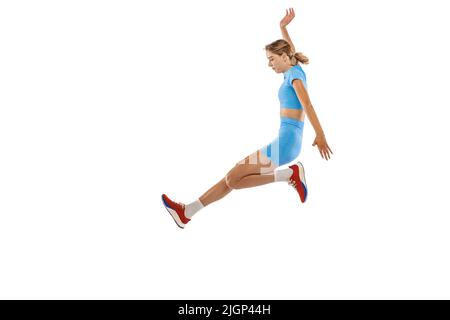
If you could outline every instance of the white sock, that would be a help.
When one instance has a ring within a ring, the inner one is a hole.
[[[198,198],[197,200],[185,206],[185,216],[190,219],[191,219],[194,214],[198,211],[204,207],[204,206]]]
[[[275,182],[280,181],[288,181],[291,176],[293,172],[294,171],[290,168],[286,168],[288,169],[276,170],[274,172],[274,180]]]

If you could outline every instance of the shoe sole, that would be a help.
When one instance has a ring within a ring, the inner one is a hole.
[[[164,205],[164,206],[169,213],[172,217],[177,225],[179,227],[183,229],[184,229],[185,224],[181,221],[176,211],[170,208],[168,204],[165,201],[163,195],[162,197],[162,201]]]
[[[301,162],[298,162],[297,164],[300,170],[299,169],[300,178],[302,185],[302,186],[304,189],[305,198],[303,202],[306,202],[307,196],[307,188],[305,174],[305,170]]]

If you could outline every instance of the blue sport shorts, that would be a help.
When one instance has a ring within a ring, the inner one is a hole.
[[[261,152],[269,158],[277,167],[291,162],[297,158],[300,153],[301,149],[303,132],[304,122],[294,119],[286,117],[281,117],[280,122],[279,135],[269,144],[261,148]]]

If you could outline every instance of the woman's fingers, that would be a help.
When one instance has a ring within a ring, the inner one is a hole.
[[[325,161],[326,160],[328,160],[328,155],[324,147],[323,152]]]
[[[289,23],[291,19],[290,20],[290,15],[287,9],[286,10],[286,14],[281,21],[282,22],[280,22],[282,26],[286,26],[288,23],[289,25]]]
[[[328,145],[328,143],[326,146],[329,151],[333,154],[332,150],[331,149]]]
[[[289,18],[291,19],[295,17],[295,14],[293,8],[288,8],[290,9],[286,9],[286,14],[285,18]]]
[[[313,146],[317,145],[318,151],[319,149],[320,154],[323,159],[327,160],[331,159],[331,155],[333,153],[326,142],[325,143],[321,142],[320,144],[317,144],[316,141],[314,141]],[[331,154],[330,153],[331,151]]]
[[[325,146],[323,146],[323,150],[322,150],[325,157],[325,160],[328,160],[328,154]]]
[[[330,154],[327,149],[328,145],[324,145],[327,146],[323,148],[323,152],[327,155],[327,160],[330,159]]]
[[[327,160],[331,159],[331,155],[333,153],[326,142],[324,145],[322,142],[320,145],[318,143],[317,146],[319,151],[322,158],[326,160]],[[314,140],[313,146],[317,144],[316,143]],[[331,154],[329,153],[331,152]]]
[[[325,160],[329,160],[331,158],[330,154],[326,148],[325,146],[321,146],[319,149],[321,155]]]
[[[295,17],[294,9],[292,8],[290,8],[290,15],[293,17],[291,18]]]

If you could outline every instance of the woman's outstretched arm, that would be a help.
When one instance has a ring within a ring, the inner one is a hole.
[[[302,81],[298,79],[294,79],[292,84],[297,95],[304,109],[306,114],[314,129],[316,134],[316,137],[312,145],[318,147],[321,157],[327,160],[330,159],[330,151],[332,155],[333,153],[327,143],[324,132],[322,128],[317,115],[312,105],[307,92],[304,86]]]
[[[282,34],[283,39],[287,41],[290,45],[294,53],[295,51],[296,53],[294,45],[289,35],[286,26],[292,21],[295,16],[295,12],[294,12],[293,8],[289,8],[289,12],[287,9],[286,11],[286,15],[280,22],[280,27]]]

